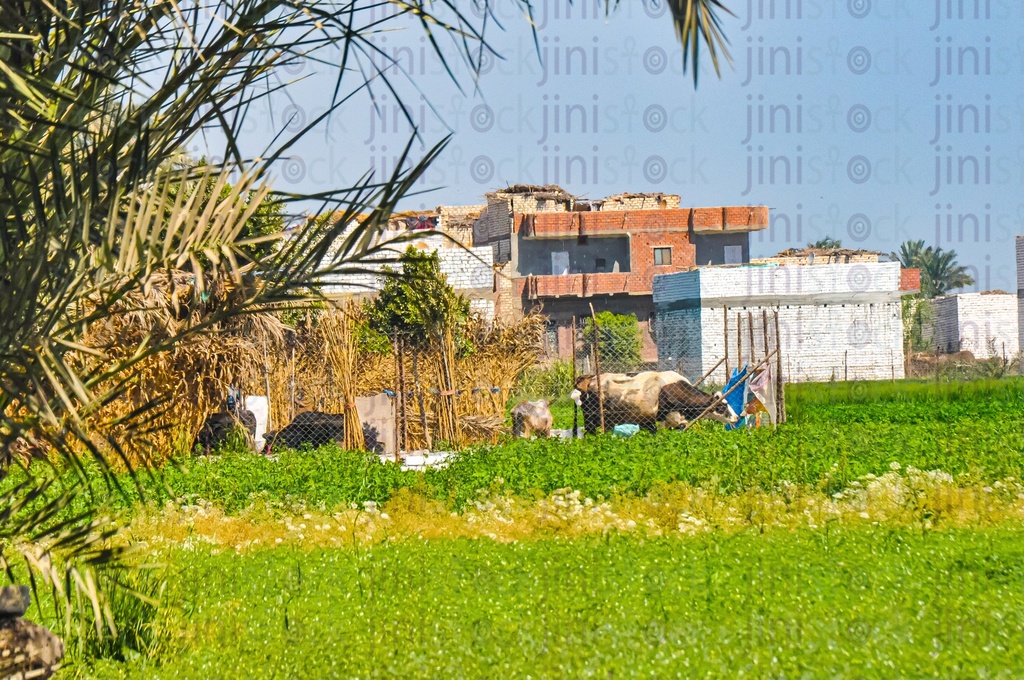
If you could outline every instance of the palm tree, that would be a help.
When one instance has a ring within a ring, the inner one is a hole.
[[[830,236],[827,236],[823,238],[807,244],[807,248],[822,249],[838,249],[842,248],[842,243],[840,239],[836,239]]]
[[[48,451],[54,465],[22,469],[23,481],[0,490],[0,561],[10,579],[27,578],[53,591],[59,620],[71,621],[74,602],[87,602],[98,632],[114,624],[104,596],[105,569],[116,564],[122,553],[106,543],[119,529],[98,516],[105,499],[120,489],[111,464],[118,459],[131,469],[111,430],[143,427],[156,402],[146,402],[116,422],[102,420],[103,406],[125,395],[144,360],[204,334],[216,333],[223,322],[254,310],[309,303],[326,275],[367,271],[365,260],[402,250],[376,239],[391,213],[445,146],[444,139],[414,162],[409,141],[391,177],[365,177],[353,186],[306,196],[272,191],[268,178],[296,142],[360,90],[384,89],[406,110],[393,80],[406,74],[373,40],[387,23],[417,21],[442,65],[448,66],[439,40],[447,38],[476,74],[488,45],[484,34],[496,0],[484,0],[467,12],[449,0],[437,4],[394,2],[383,13],[379,4],[317,0],[88,0],[54,3],[25,0],[0,4],[0,112],[0,424],[0,453],[7,457],[27,447]],[[284,128],[256,159],[243,156],[242,130],[248,110],[269,94],[285,88],[281,68],[303,61],[337,65],[337,79],[327,111],[293,135]],[[153,313],[146,295],[159,280],[172,283],[183,270],[193,284],[170,297],[174,307],[205,303],[209,289],[228,290],[203,316],[171,336],[145,339],[114,358],[89,342],[89,329],[116,313]],[[255,255],[242,230],[265,198],[294,206],[317,202],[333,219],[307,222],[276,250]],[[672,0],[672,16],[696,85],[700,44],[707,46],[717,73],[719,49],[729,59],[718,21],[719,0]],[[224,166],[177,166],[169,162],[197,136],[213,128],[224,138]],[[527,0],[510,0],[529,16]],[[99,468],[100,482],[86,469]]]
[[[958,264],[956,251],[926,246],[923,240],[917,241],[907,241],[902,244],[899,252],[890,253],[891,258],[901,263],[903,267],[921,269],[921,295],[926,298],[931,298],[945,294],[952,290],[969,286],[974,284],[974,279],[969,274],[967,268]]]
[[[958,264],[956,252],[952,250],[946,251],[941,248],[936,248],[933,252],[930,248],[925,250],[919,260],[921,264],[922,274],[922,290],[926,282],[929,288],[928,293],[931,297],[944,295],[952,290],[974,285],[974,280],[965,267]]]
[[[925,240],[912,241],[908,240],[901,244],[899,251],[890,253],[890,258],[901,263],[902,267],[907,268],[917,268],[919,259],[925,247]]]

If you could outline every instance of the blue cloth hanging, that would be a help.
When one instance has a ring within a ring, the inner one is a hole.
[[[738,415],[742,414],[746,400],[746,385],[735,389],[725,397],[725,401],[733,410]],[[732,376],[722,390],[723,394],[726,393],[737,384],[745,381],[748,373],[748,365],[745,364],[741,371],[734,368]],[[734,424],[726,424],[725,430],[733,430],[745,427],[745,416],[741,415],[739,421]]]

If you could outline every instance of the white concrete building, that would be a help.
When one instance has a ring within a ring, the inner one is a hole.
[[[1018,300],[1016,295],[999,291],[953,294],[938,297],[933,300],[933,341],[940,351],[950,353],[961,351],[969,351],[978,359],[998,358],[1011,359],[1019,352]]]
[[[887,379],[904,377],[903,329],[900,297],[913,291],[901,291],[901,266],[896,262],[798,266],[772,266],[711,267],[655,277],[653,286],[659,365],[664,369],[676,369],[691,380],[699,378],[725,356],[727,342],[730,368],[765,357],[763,313],[767,311],[769,346],[775,347],[774,314],[778,311],[784,378],[789,382]],[[725,381],[724,367],[718,368],[708,380],[720,384]]]
[[[1017,279],[1018,343],[1018,352],[1024,357],[1024,335],[1021,331],[1024,326],[1024,236],[1018,235],[1016,238],[1016,263]]]

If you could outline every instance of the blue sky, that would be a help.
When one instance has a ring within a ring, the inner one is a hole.
[[[489,36],[504,60],[488,60],[476,91],[465,67],[455,71],[464,93],[452,84],[416,27],[384,33],[374,40],[406,67],[411,77],[399,87],[429,145],[451,132],[453,141],[419,186],[427,193],[408,198],[403,208],[480,203],[485,192],[513,183],[557,183],[576,195],[595,198],[624,191],[679,193],[685,206],[764,204],[772,207],[773,229],[753,236],[753,255],[765,255],[831,234],[851,246],[890,251],[909,238],[955,249],[977,278],[976,289],[1015,289],[1014,236],[1024,229],[1024,2],[1008,0],[725,0],[737,16],[723,23],[735,64],[718,78],[704,67],[698,90],[681,70],[681,53],[663,0],[627,2],[606,19],[602,4],[543,0],[536,4],[540,56],[536,52],[528,24],[509,1],[498,6],[504,31]],[[393,97],[378,90],[378,108],[360,94],[300,143],[278,169],[278,187],[312,192],[348,186],[369,170],[389,173],[411,130],[395,112]],[[285,121],[310,120],[328,105],[337,72],[321,64],[288,74],[300,80],[253,112],[245,134],[254,151],[266,145]]]

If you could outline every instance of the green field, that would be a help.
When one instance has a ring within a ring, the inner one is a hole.
[[[867,530],[758,534],[644,541],[624,537],[503,544],[486,541],[407,541],[360,550],[264,551],[247,556],[176,553],[172,598],[181,604],[167,652],[173,654],[160,662],[102,663],[92,670],[98,676],[173,678],[240,677],[408,678],[577,677],[1014,677],[1024,664],[1024,529],[931,533]]]
[[[363,454],[328,449],[285,453],[276,461],[230,451],[206,461],[182,461],[144,484],[148,505],[131,492],[112,507],[133,520],[131,535],[161,567],[144,591],[165,583],[159,609],[123,607],[138,636],[72,656],[68,677],[683,677],[1020,677],[1024,670],[1024,427],[1024,381],[985,383],[865,383],[795,386],[786,391],[791,421],[776,430],[727,432],[715,424],[624,439],[598,437],[577,441],[520,441],[466,451],[445,468],[413,473]]]

